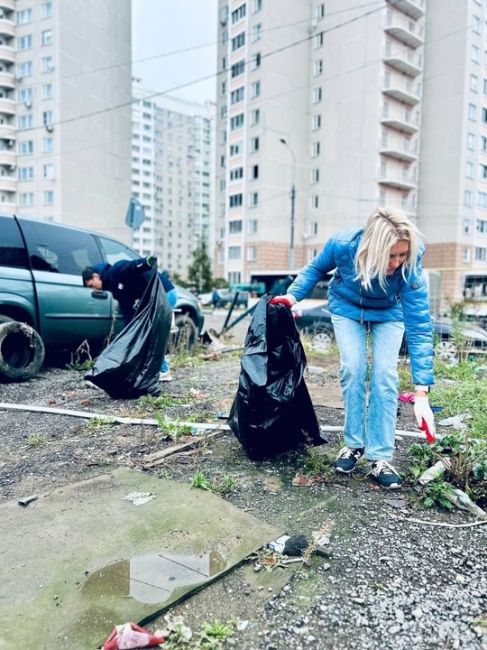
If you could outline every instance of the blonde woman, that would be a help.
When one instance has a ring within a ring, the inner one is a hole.
[[[391,464],[394,449],[398,387],[397,363],[404,332],[406,336],[411,365],[413,381],[416,385],[414,411],[419,426],[425,421],[431,432],[436,430],[428,398],[429,388],[434,383],[433,366],[433,337],[427,289],[421,266],[424,247],[417,229],[405,215],[388,209],[377,209],[369,218],[364,229],[344,231],[331,238],[317,256],[303,268],[284,296],[275,296],[271,302],[289,307],[306,297],[318,281],[334,270],[328,293],[330,311],[340,355],[340,379],[345,409],[344,444],[335,461],[336,471],[350,475],[362,455],[372,462],[371,476],[385,489],[400,488],[401,477]],[[371,352],[369,368],[367,348],[369,342]]]

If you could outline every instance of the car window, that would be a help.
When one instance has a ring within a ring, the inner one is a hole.
[[[1,235],[0,244],[0,266],[7,266],[21,268],[27,268],[27,254],[17,224],[12,218],[0,217],[0,231]]]
[[[22,228],[26,238],[28,251],[32,268],[36,270],[42,270],[76,275],[80,275],[83,269],[100,261],[100,253],[94,237],[89,233],[56,225],[39,222],[22,221]]]
[[[140,257],[137,253],[120,242],[106,238],[101,236],[97,236],[103,251],[104,260],[110,264],[113,264],[120,260],[133,259]]]

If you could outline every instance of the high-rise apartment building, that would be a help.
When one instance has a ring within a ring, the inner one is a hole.
[[[194,251],[200,242],[204,242],[209,248],[214,197],[212,168],[213,164],[213,106],[209,104],[201,105],[147,91],[137,81],[134,86],[132,158],[132,193],[144,207],[146,219],[142,226],[133,234],[133,246],[142,256],[153,255],[158,257],[160,265],[185,279]]]
[[[422,0],[385,0],[384,4],[364,3],[359,0],[296,1],[288,0],[219,0],[219,16],[215,272],[234,282],[247,282],[262,271],[296,270],[313,257],[328,237],[339,229],[361,226],[376,206],[396,207],[408,213],[427,237],[428,250],[424,265],[440,271],[443,302],[462,300],[465,282],[471,293],[487,291],[487,102],[487,63],[485,41],[487,34],[487,8],[483,0],[469,0],[454,4]]]
[[[112,0],[51,0],[0,0],[0,209],[64,223],[92,228],[126,241],[130,239],[130,232],[124,223],[130,192],[131,100],[131,3]]]

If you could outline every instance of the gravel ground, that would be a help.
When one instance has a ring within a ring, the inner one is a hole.
[[[309,565],[298,569],[283,588],[265,596],[246,581],[245,567],[239,568],[174,609],[192,627],[213,619],[224,621],[237,617],[248,621],[244,629],[236,632],[226,644],[248,649],[320,648],[471,649],[487,648],[486,626],[487,612],[487,526],[452,528],[424,525],[409,521],[411,517],[455,524],[471,522],[468,514],[421,510],[415,490],[407,484],[399,494],[383,492],[365,476],[367,466],[361,467],[356,478],[329,476],[325,482],[304,488],[292,486],[292,478],[302,470],[305,455],[295,452],[272,461],[257,463],[248,460],[233,435],[228,433],[216,438],[199,453],[176,456],[153,470],[186,483],[198,468],[211,478],[229,474],[237,484],[226,498],[262,519],[282,527],[290,534],[301,533],[307,535],[324,527],[331,532],[328,557],[313,557]],[[146,455],[172,443],[160,429],[127,425],[93,426],[78,418],[0,410],[0,480],[2,501],[51,490],[62,484],[88,478],[123,464],[143,469]],[[216,421],[216,414],[229,409],[238,382],[239,356],[223,355],[219,358],[174,370],[176,381],[161,386],[172,405],[163,410],[170,418]],[[136,401],[113,400],[84,381],[81,372],[52,368],[44,370],[38,378],[21,384],[0,384],[0,401],[91,411],[108,415],[153,416],[155,410]],[[318,385],[326,395],[327,386],[336,386],[337,359],[332,356],[311,360],[324,368],[322,374],[308,373],[308,383]],[[342,424],[343,412],[338,409],[316,407],[320,422],[333,425]],[[407,471],[409,441],[398,441],[396,464],[401,471]],[[398,424],[399,429],[415,429],[409,405],[403,407]],[[331,455],[339,445],[339,437],[331,434],[327,445],[321,448]],[[475,623],[483,618],[485,627]],[[157,620],[152,627],[162,626]]]

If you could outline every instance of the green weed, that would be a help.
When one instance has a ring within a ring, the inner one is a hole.
[[[318,476],[326,478],[331,477],[334,473],[333,463],[326,453],[322,452],[322,448],[309,447],[306,451],[302,468],[303,474],[307,476]]]
[[[71,356],[70,363],[66,365],[70,369],[80,371],[86,371],[92,368],[95,362],[91,355],[90,347],[88,341],[84,340],[72,354],[71,352]]]
[[[197,488],[209,491],[213,490],[212,489],[212,484],[210,480],[200,471],[198,471],[191,477],[190,482],[190,488]]]
[[[42,446],[46,444],[47,444],[48,440],[47,436],[43,434],[30,434],[27,438],[27,442],[30,446],[35,447]]]
[[[99,430],[104,428],[113,426],[117,424],[116,420],[114,418],[106,417],[92,417],[88,422],[84,428],[83,433],[87,436],[92,436],[96,434]]]
[[[430,508],[437,504],[441,508],[448,510],[452,510],[454,508],[453,504],[449,501],[446,495],[453,494],[453,488],[451,484],[443,481],[432,481],[431,483],[427,484],[423,492],[423,495],[421,499],[421,504],[426,508]]]
[[[162,409],[171,407],[175,406],[179,406],[185,403],[185,400],[167,395],[161,395],[156,397],[149,395],[144,395],[138,399],[138,404],[154,409]]]
[[[197,471],[190,479],[190,488],[197,488],[209,491],[222,496],[228,494],[233,490],[237,483],[230,475],[226,474],[221,477],[218,477],[212,480],[206,477],[201,471]]]
[[[199,643],[200,647],[210,650],[218,650],[223,647],[223,643],[227,638],[233,634],[233,625],[222,623],[216,621],[212,623],[205,623],[201,630]]]
[[[172,421],[167,419],[159,413],[155,413],[154,416],[158,423],[159,428],[167,435],[174,440],[176,440],[185,435],[190,435],[192,431],[192,427],[190,425],[182,424],[177,421]]]

